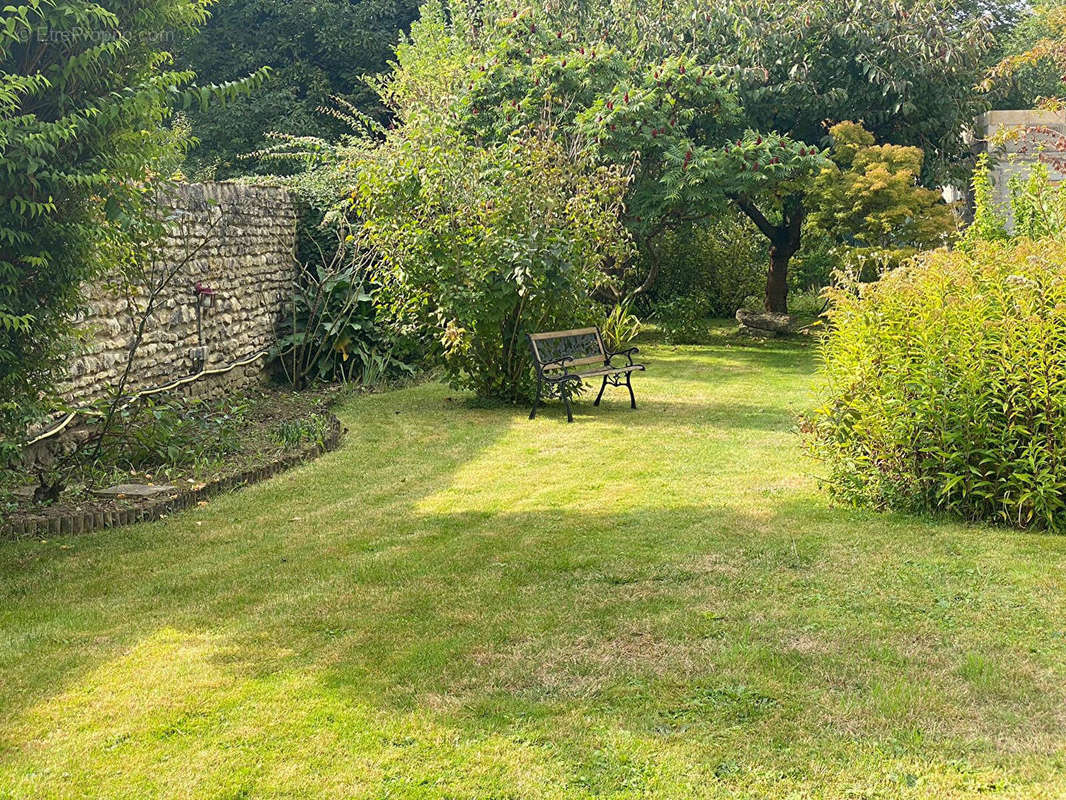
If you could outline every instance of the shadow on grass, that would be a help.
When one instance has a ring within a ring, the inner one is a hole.
[[[679,424],[708,426],[723,430],[753,430],[786,433],[793,431],[797,423],[795,414],[770,405],[759,406],[746,403],[674,402],[637,397],[638,409],[630,409],[628,396],[621,398],[610,398],[606,396],[599,407],[592,406],[592,399],[578,399],[573,403],[574,424],[598,423],[620,430],[628,428],[644,428],[655,430],[674,427]],[[560,402],[551,402],[539,408],[536,420],[527,424],[567,423],[565,408]]]
[[[593,759],[602,738],[628,734],[753,743],[769,759],[790,741],[841,734],[887,742],[901,730],[949,728],[960,737],[1054,732],[1065,686],[1031,658],[1057,624],[1041,582],[1048,564],[1066,561],[1062,548],[1038,543],[1016,551],[1010,534],[833,511],[788,488],[748,506],[736,497],[622,510],[610,505],[625,485],[602,492],[602,507],[580,493],[569,507],[424,510],[426,498],[473,503],[455,476],[513,434],[542,426],[553,453],[555,419],[528,423],[520,410],[455,408],[443,389],[423,387],[361,399],[343,415],[354,431],[342,449],[290,473],[161,523],[45,542],[0,542],[0,702],[6,722],[81,730],[89,740],[109,725],[126,729],[125,709],[160,704],[150,731],[207,731],[227,723],[212,681],[253,686],[294,717],[307,700],[323,697],[343,708],[366,707],[391,718],[418,712],[477,740],[498,732],[559,742],[566,759]],[[618,398],[578,419],[662,429],[665,449],[676,426],[744,427],[775,434],[792,423],[780,405],[718,400],[717,356],[759,369],[787,354],[746,348],[705,358],[655,351],[645,407],[633,413]],[[985,618],[1014,633],[1014,645],[988,669],[968,667],[990,686],[975,696],[954,671],[954,662],[987,647]],[[188,658],[210,666],[202,687],[166,671],[174,638],[193,641]],[[115,699],[110,720],[90,705],[71,719],[68,704],[97,692]],[[663,398],[662,387],[683,378],[703,386],[692,402]],[[601,467],[594,449],[583,469],[538,474],[539,480],[579,481]],[[25,756],[26,741],[0,740],[0,763]],[[981,565],[991,556],[1010,580],[985,581]],[[286,674],[307,678],[307,695],[287,695]],[[609,438],[602,440],[603,458],[620,458]],[[279,751],[296,733],[281,726]],[[760,472],[753,482],[778,479]]]

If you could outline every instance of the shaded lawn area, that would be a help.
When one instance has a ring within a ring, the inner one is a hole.
[[[43,542],[0,542],[0,797],[366,797],[370,798],[711,797],[1066,797],[1066,538],[831,508],[819,491],[795,435],[793,414],[810,404],[814,355],[800,343],[739,346],[723,341],[712,347],[646,347],[650,371],[634,380],[641,409],[631,413],[624,390],[610,390],[600,410],[581,400],[573,426],[555,403],[530,423],[523,408],[475,408],[436,383],[351,401],[339,412],[351,431],[342,449],[285,475],[159,523]]]

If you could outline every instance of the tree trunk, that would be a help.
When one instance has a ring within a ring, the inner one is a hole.
[[[773,225],[747,195],[738,195],[731,198],[740,210],[747,216],[770,241],[770,257],[764,301],[765,311],[787,313],[788,277],[789,260],[800,248],[802,225],[806,214],[802,196],[794,195],[784,199],[781,224]]]
[[[662,257],[655,246],[655,240],[667,228],[667,220],[663,219],[650,230],[646,234],[643,239],[641,250],[650,261],[649,269],[641,284],[624,298],[628,303],[639,295],[649,292],[656,282],[662,262]]]
[[[787,279],[789,262],[793,253],[786,248],[780,248],[776,245],[771,245],[770,252],[770,263],[767,276],[764,303],[765,310],[770,312],[787,313],[788,309],[787,301],[788,287]]]

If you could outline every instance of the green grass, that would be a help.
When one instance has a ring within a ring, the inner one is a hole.
[[[582,400],[573,426],[555,404],[530,423],[524,409],[480,409],[435,383],[349,401],[339,412],[350,431],[344,446],[319,461],[160,523],[70,538],[0,543],[0,797],[726,798],[1066,797],[1066,538],[833,508],[819,490],[793,430],[795,413],[810,404],[814,356],[799,343],[734,346],[724,341],[712,347],[647,347],[650,372],[635,379],[641,410],[632,413],[618,389],[596,410]]]

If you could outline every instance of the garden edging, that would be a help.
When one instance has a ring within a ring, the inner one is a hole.
[[[330,413],[325,434],[321,442],[276,458],[268,463],[250,468],[234,474],[220,477],[187,489],[178,489],[160,497],[147,498],[136,505],[125,508],[71,510],[65,508],[54,514],[42,513],[25,515],[14,519],[0,520],[0,537],[20,537],[77,534],[159,519],[168,514],[192,507],[218,494],[257,483],[338,448],[346,431],[337,417]]]

